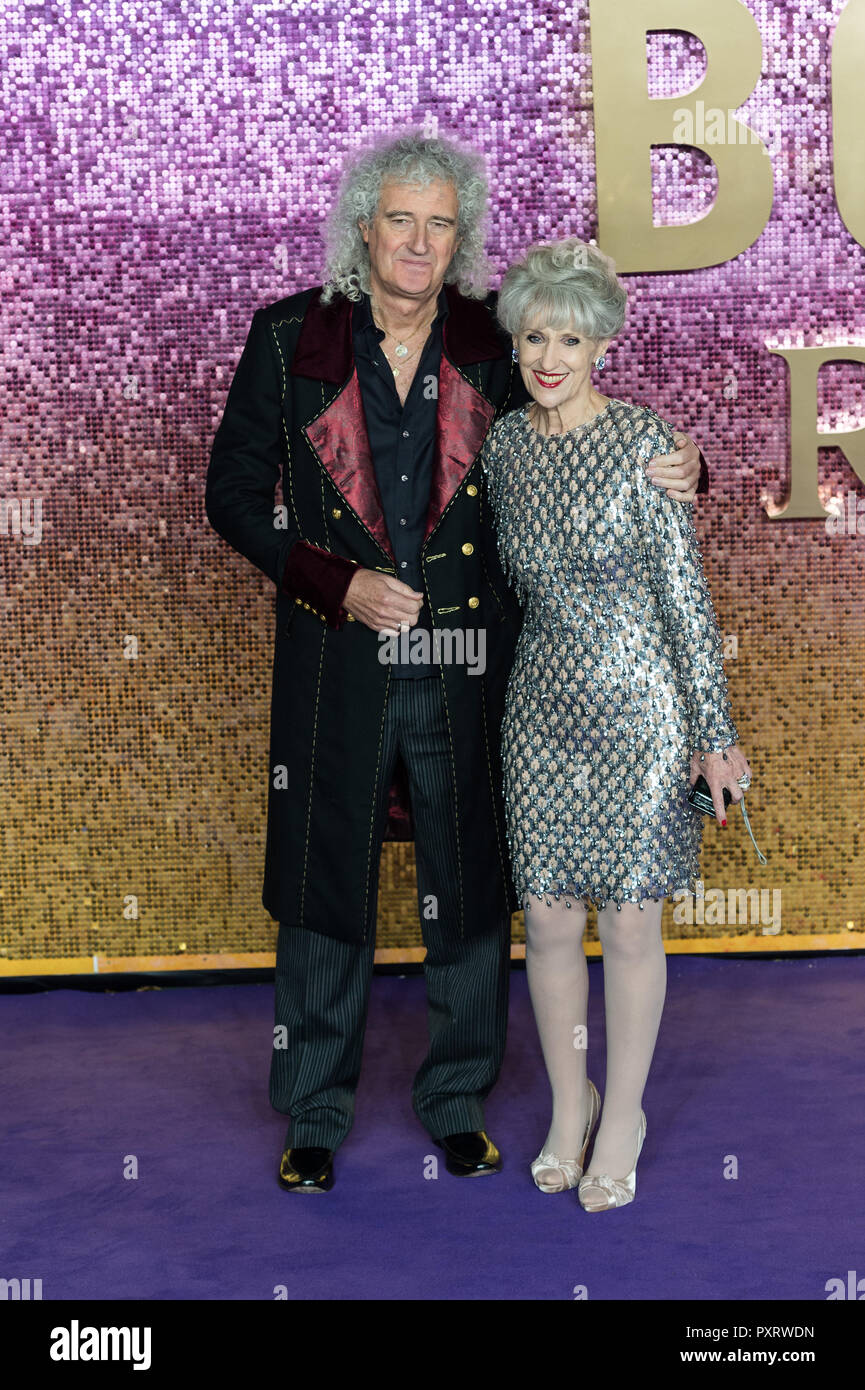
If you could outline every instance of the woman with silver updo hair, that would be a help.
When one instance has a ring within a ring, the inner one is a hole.
[[[642,1101],[666,994],[666,962],[661,930],[662,902],[676,890],[693,891],[699,874],[701,815],[685,798],[700,772],[707,777],[717,818],[726,826],[723,788],[738,802],[751,774],[737,738],[727,694],[720,640],[689,506],[677,504],[645,477],[644,462],[673,448],[673,429],[651,409],[601,395],[591,380],[625,321],[626,295],[608,259],[593,245],[572,239],[534,246],[505,274],[497,311],[532,401],[495,422],[482,451],[502,562],[523,606],[524,618],[508,689],[502,732],[503,779],[513,875],[526,915],[526,959],[529,987],[552,1092],[552,1121],[531,1175],[544,1193],[578,1187],[580,1204],[593,1212],[624,1205],[635,1197],[637,1162],[647,1130]],[[586,1073],[586,1049],[578,1044],[587,1016],[588,975],[582,942],[588,903],[596,904],[604,966],[607,1066],[604,1105]],[[588,1145],[601,1117],[590,1165],[584,1169]]]

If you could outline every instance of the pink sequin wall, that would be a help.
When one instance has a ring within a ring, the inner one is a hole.
[[[0,951],[9,969],[40,960],[268,952],[276,929],[261,906],[273,593],[269,582],[219,540],[206,523],[202,499],[210,444],[255,307],[320,280],[323,226],[345,152],[378,133],[414,125],[467,140],[486,154],[492,191],[489,247],[496,275],[533,239],[597,234],[589,6],[565,0],[470,4],[457,0],[357,0],[353,3],[128,3],[25,6],[1,0],[2,70],[0,561],[2,576]],[[775,188],[772,218],[754,245],[723,265],[680,273],[628,275],[629,319],[603,379],[608,394],[648,403],[696,437],[710,461],[711,494],[697,505],[697,523],[721,627],[730,640],[727,673],[740,736],[755,768],[751,821],[770,863],[760,868],[739,820],[722,854],[716,827],[706,830],[705,884],[782,892],[784,937],[862,944],[863,535],[828,532],[822,520],[770,520],[763,502],[786,496],[789,446],[788,369],[766,344],[863,341],[863,251],[841,222],[834,196],[830,47],[842,0],[748,0],[765,47],[762,77],[740,114],[769,136]],[[655,221],[674,223],[704,216],[716,194],[712,162],[688,149],[653,151]],[[692,89],[704,71],[703,46],[685,33],[653,33],[646,44],[650,93],[669,96]],[[388,846],[383,864],[381,946],[417,945],[408,847]],[[820,373],[822,427],[865,424],[862,368],[840,363]],[[821,452],[821,497],[863,500],[863,486],[838,451]],[[758,923],[676,922],[667,916],[668,938],[759,937]]]

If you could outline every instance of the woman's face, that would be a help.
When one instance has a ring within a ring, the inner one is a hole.
[[[585,397],[589,388],[591,372],[594,361],[606,351],[610,340],[594,340],[573,331],[540,326],[531,318],[519,335],[512,337],[518,353],[520,371],[527,390],[542,406],[558,408],[570,400]]]

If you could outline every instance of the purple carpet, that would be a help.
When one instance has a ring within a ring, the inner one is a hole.
[[[271,985],[173,988],[110,995],[66,990],[0,998],[2,1136],[0,1140],[2,1277],[42,1278],[44,1299],[270,1299],[281,1285],[292,1299],[569,1299],[583,1286],[589,1299],[825,1300],[825,1282],[862,1266],[862,1155],[865,1150],[862,993],[865,959],[845,956],[767,960],[670,956],[667,1006],[645,1099],[648,1135],[639,1167],[636,1202],[621,1210],[591,1216],[580,1209],[575,1193],[547,1197],[534,1188],[527,1169],[547,1131],[549,1094],[522,970],[513,971],[508,1057],[487,1106],[486,1127],[505,1155],[502,1174],[473,1180],[424,1177],[424,1157],[438,1154],[410,1109],[410,1081],[424,1050],[425,1008],[423,978],[375,977],[354,1129],[336,1156],[336,1185],[327,1196],[299,1197],[284,1193],[274,1180],[286,1122],[269,1107],[267,1085],[272,1023]],[[602,1037],[602,974],[591,964],[590,1036]],[[597,1053],[588,1071],[603,1092],[603,1061]],[[123,1178],[129,1155],[137,1160],[138,1178]],[[724,1177],[735,1159],[738,1178]]]

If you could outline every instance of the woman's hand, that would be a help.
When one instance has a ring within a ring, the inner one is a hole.
[[[691,755],[690,786],[694,785],[700,775],[704,776],[709,786],[716,816],[720,825],[726,826],[726,810],[723,797],[723,788],[728,787],[734,804],[743,799],[744,789],[738,785],[738,778],[744,776],[751,777],[751,769],[743,752],[738,745],[732,745],[722,752],[705,752],[703,762],[699,750]]]

